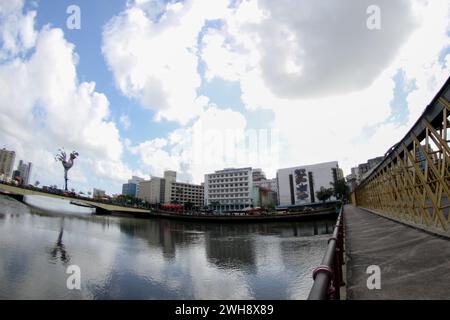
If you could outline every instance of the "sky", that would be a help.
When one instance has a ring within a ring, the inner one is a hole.
[[[174,1],[150,0],[40,0],[0,0],[0,147],[16,151],[16,164],[22,159],[33,163],[31,182],[64,187],[63,168],[54,158],[59,148],[80,153],[69,173],[69,187],[86,193],[94,188],[106,190],[108,194],[120,193],[122,184],[135,175],[145,178],[162,175],[164,170],[177,170],[179,181],[201,183],[205,174],[228,167],[261,167],[269,178],[275,177],[277,169],[336,160],[347,175],[351,168],[383,153],[403,137],[450,75],[449,1],[443,0],[345,0],[278,0],[196,0]]]

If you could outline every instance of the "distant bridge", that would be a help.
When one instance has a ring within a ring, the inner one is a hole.
[[[97,213],[104,214],[108,214],[113,212],[124,213],[132,214],[136,216],[144,216],[150,213],[150,210],[122,206],[87,200],[49,193],[44,192],[37,190],[27,189],[9,185],[7,184],[0,184],[0,190],[6,191],[1,194],[10,196],[18,200],[22,201],[24,196],[29,195],[36,195],[68,200],[76,201],[78,203],[86,205],[95,208]]]

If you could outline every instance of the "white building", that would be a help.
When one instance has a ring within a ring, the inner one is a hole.
[[[156,204],[157,203],[178,203],[180,204],[191,203],[195,206],[203,207],[203,202],[204,196],[203,192],[204,188],[203,185],[199,185],[179,182],[176,181],[176,171],[164,171],[164,178],[158,177],[151,177],[151,179],[147,181],[143,181],[139,182],[138,197],[145,200],[150,203]]]
[[[205,188],[204,193],[205,201],[205,205],[215,210],[221,211],[234,210],[240,210],[252,206],[252,189],[253,185],[252,176],[252,167],[247,167],[245,168],[232,168],[216,171],[213,173],[205,175]]]
[[[2,180],[8,180],[12,177],[12,172],[15,160],[15,152],[13,151],[9,151],[4,148],[0,150],[0,177],[2,177]]]
[[[278,202],[279,206],[286,206],[308,204],[321,202],[316,198],[316,192],[319,191],[321,187],[328,188],[332,187],[331,183],[334,183],[338,178],[339,172],[338,161],[329,162],[281,169],[277,170],[278,192]],[[329,200],[330,201],[337,200],[333,195]]]

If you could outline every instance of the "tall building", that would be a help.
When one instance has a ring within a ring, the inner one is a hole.
[[[339,169],[337,160],[332,162],[329,162],[295,167],[280,169],[277,171],[278,191],[278,204],[281,206],[286,206],[308,204],[319,202],[315,193],[320,190],[321,187],[328,188],[332,187],[331,183],[335,183],[339,175]],[[335,196],[332,196],[329,201],[336,200]]]
[[[20,159],[19,164],[17,169],[20,173],[21,180],[23,185],[27,185],[31,182],[28,180],[30,180],[32,164],[31,162],[25,163],[22,159],[21,161]]]
[[[137,197],[138,193],[139,185],[140,182],[145,181],[145,179],[135,176],[132,176],[132,179],[130,179],[127,181],[129,182],[122,185],[122,195],[129,195],[135,197]]]
[[[137,194],[137,184],[131,183],[126,183],[122,185],[122,195],[126,195],[133,196],[135,197]]]
[[[164,171],[164,178],[158,177],[151,177],[151,179],[147,181],[143,181],[139,183],[138,197],[145,200],[150,203],[173,203],[184,204],[188,203],[199,207],[203,206],[204,193],[204,189],[203,185],[199,185],[179,182],[176,181],[176,171]]]
[[[149,180],[139,182],[138,198],[142,199],[150,203],[164,203],[165,185],[165,181],[163,178],[155,177],[151,177],[151,179]]]
[[[205,175],[205,205],[215,210],[221,211],[236,210],[242,210],[242,209],[253,206],[252,196],[253,190],[252,167],[247,167],[245,168],[232,168],[216,171],[213,173]]]
[[[9,151],[4,148],[0,150],[0,177],[4,179],[1,180],[6,180],[11,178],[15,160],[15,151]]]

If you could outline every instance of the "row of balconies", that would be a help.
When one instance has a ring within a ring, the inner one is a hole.
[[[247,177],[239,178],[227,178],[223,179],[223,178],[208,179],[207,183],[208,182],[210,183],[219,182],[224,182],[241,181],[247,181],[250,179]]]
[[[210,204],[214,203],[212,202],[217,202],[222,205],[223,204],[246,204],[251,203],[251,199],[228,199],[224,200],[218,200],[210,201]]]
[[[232,184],[210,184],[208,187],[209,189],[214,188],[219,188],[242,187],[248,187],[248,183],[234,183]]]
[[[180,185],[176,185],[172,184],[171,188],[174,189],[192,190],[199,191],[201,191],[205,188],[202,186],[196,186]]]
[[[230,198],[245,197],[249,197],[249,196],[248,192],[247,194],[242,193],[240,194],[224,194],[210,195],[209,199],[210,198]]]
[[[211,194],[215,193],[236,192],[249,192],[248,188],[227,188],[225,189],[213,189],[209,190],[210,195]]]
[[[178,196],[198,196],[203,197],[204,195],[204,193],[197,193],[181,192],[173,192],[170,194]]]
[[[235,177],[248,177],[249,175],[249,173],[247,172],[236,172],[232,173],[227,173],[213,174],[209,174],[208,177],[210,179],[218,178]]]

